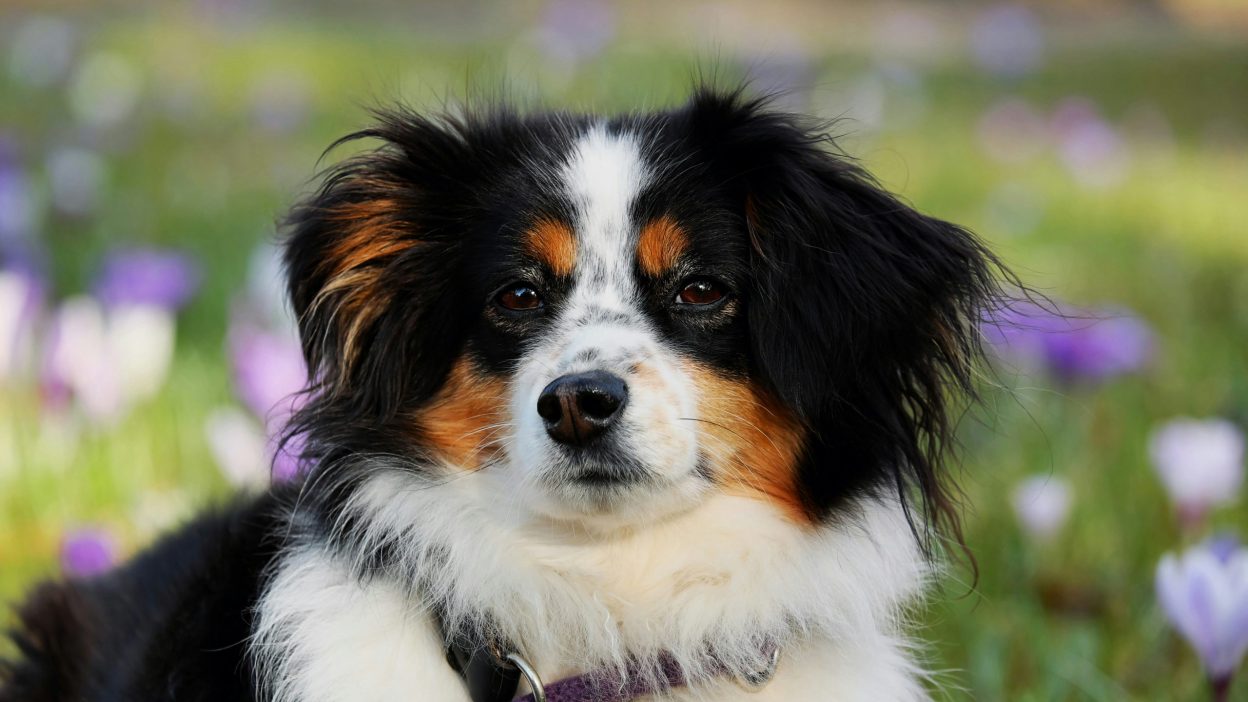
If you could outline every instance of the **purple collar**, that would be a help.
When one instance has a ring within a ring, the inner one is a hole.
[[[686,681],[679,666],[668,657],[663,660],[660,675],[654,680],[646,676],[630,675],[623,678],[614,671],[598,670],[546,684],[541,681],[532,665],[520,655],[513,653],[506,656],[506,660],[518,669],[534,692],[519,698],[516,702],[628,702],[637,698],[661,693],[672,688],[684,687]],[[768,664],[764,670],[742,675],[733,675],[737,682],[748,689],[757,690],[765,686],[773,676],[780,657],[780,647],[770,644],[763,652]],[[716,667],[721,675],[733,674],[722,665]]]

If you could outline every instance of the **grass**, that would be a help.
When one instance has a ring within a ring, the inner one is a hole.
[[[1242,115],[1248,112],[1248,48],[1177,34],[1163,40],[1062,45],[1035,76],[1011,85],[984,75],[956,59],[913,68],[922,78],[921,109],[907,122],[873,130],[843,122],[844,146],[922,209],[976,228],[1030,282],[1064,300],[1128,305],[1156,328],[1161,349],[1150,372],[1097,387],[1068,387],[1005,372],[1003,387],[987,387],[987,402],[963,424],[968,540],[979,561],[980,577],[972,587],[965,571],[953,570],[922,617],[933,668],[962,689],[951,698],[1031,700],[1198,699],[1204,681],[1194,656],[1166,627],[1153,601],[1152,574],[1159,556],[1196,538],[1182,533],[1145,456],[1148,432],[1175,415],[1248,417],[1248,169]],[[131,552],[192,510],[227,493],[204,445],[203,422],[213,408],[231,401],[222,345],[230,298],[244,278],[248,254],[296,193],[307,187],[324,144],[367,121],[362,106],[396,94],[419,107],[435,106],[465,85],[494,85],[501,74],[522,97],[544,83],[531,55],[443,43],[416,45],[395,32],[351,32],[311,20],[232,34],[168,17],[101,24],[86,46],[126,56],[144,74],[144,93],[132,123],[98,144],[109,165],[107,195],[91,218],[49,217],[40,233],[61,293],[81,291],[102,251],[124,242],[184,246],[204,262],[206,286],[181,319],[179,349],[169,384],[159,397],[107,431],[74,428],[41,418],[33,389],[19,385],[0,392],[0,600],[13,600],[36,579],[55,574],[58,541],[73,524],[104,524]],[[982,111],[1004,95],[1020,95],[1046,113],[1070,94],[1092,98],[1113,124],[1129,124],[1141,113],[1162,113],[1170,126],[1162,138],[1126,133],[1132,159],[1124,182],[1101,190],[1081,187],[1050,151],[1018,166],[989,161],[975,136]],[[543,95],[548,103],[609,109],[671,103],[685,92],[697,60],[675,52],[644,52],[626,47],[609,52]],[[0,77],[0,128],[17,135],[32,162],[74,132],[62,92],[27,88]],[[1063,476],[1072,483],[1077,501],[1069,525],[1050,543],[1037,543],[1018,531],[1006,496],[1019,479],[1037,472]],[[307,91],[305,120],[289,132],[264,133],[251,118],[257,74],[299,77]],[[839,96],[869,64],[861,55],[819,57],[813,104],[826,115],[840,113]],[[1012,234],[984,206],[1004,182],[1040,204],[1032,225]],[[1216,526],[1248,535],[1248,513],[1237,508],[1216,514]],[[885,116],[906,104],[885,90]]]

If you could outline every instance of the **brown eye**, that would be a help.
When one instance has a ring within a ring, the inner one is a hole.
[[[496,303],[505,309],[513,311],[530,311],[542,307],[543,301],[536,289],[526,284],[516,284],[501,291],[496,297]]]
[[[676,303],[684,305],[711,305],[721,300],[727,295],[722,285],[713,280],[705,278],[699,278],[686,283],[676,296]]]

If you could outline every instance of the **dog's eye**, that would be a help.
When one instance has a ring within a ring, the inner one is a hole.
[[[543,301],[541,296],[535,288],[527,284],[518,283],[505,288],[496,295],[495,301],[499,306],[512,311],[529,311],[538,309],[543,306]]]
[[[675,298],[676,304],[685,305],[709,305],[721,301],[726,295],[725,287],[718,282],[708,278],[696,278],[686,282]]]

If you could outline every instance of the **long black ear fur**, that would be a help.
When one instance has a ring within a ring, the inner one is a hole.
[[[982,309],[1000,299],[999,276],[1010,276],[981,242],[964,228],[921,214],[881,188],[861,167],[831,150],[831,141],[818,126],[768,108],[766,101],[703,90],[686,108],[690,131],[730,180],[751,238],[754,286],[748,304],[753,369],[813,430],[802,469],[813,507],[827,511],[833,502],[857,491],[895,488],[905,502],[917,491],[929,523],[961,540],[953,489],[940,468],[952,435],[951,395],[973,396],[972,372],[980,350],[978,326]]]

